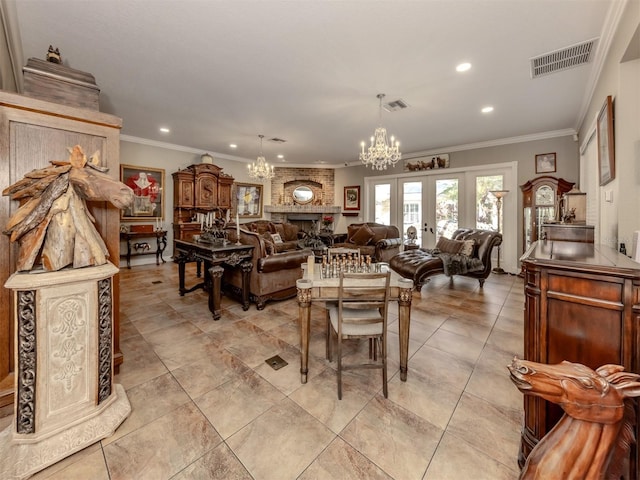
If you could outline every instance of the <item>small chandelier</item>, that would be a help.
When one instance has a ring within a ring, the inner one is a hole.
[[[375,133],[371,140],[371,144],[365,153],[365,142],[361,142],[361,152],[359,157],[363,164],[375,170],[385,170],[390,165],[394,167],[401,158],[401,154],[399,150],[399,142],[394,140],[392,135],[390,145],[387,140],[387,131],[382,125],[382,100],[386,94],[378,94],[379,104],[380,126],[375,129]]]
[[[248,165],[249,176],[256,179],[263,180],[270,179],[274,177],[274,167],[266,162],[262,152],[262,142],[265,135],[258,135],[260,139],[260,154],[257,159],[254,163]]]

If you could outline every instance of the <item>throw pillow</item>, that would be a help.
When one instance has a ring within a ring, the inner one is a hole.
[[[272,233],[279,234],[281,238],[281,239],[286,238],[285,233],[284,227],[282,223],[277,223],[273,225],[275,229],[275,232],[270,232]]]
[[[369,226],[365,224],[360,227],[357,232],[353,235],[352,240],[355,245],[362,246],[366,246],[376,234],[371,230]]]
[[[262,237],[264,241],[266,253],[267,255],[271,255],[276,252],[275,251],[275,247],[272,240],[271,236],[272,235],[268,233],[264,233]]]
[[[451,240],[444,237],[440,237],[435,248],[441,251],[440,252],[452,254],[459,254],[464,245],[464,241],[455,240]]]
[[[470,239],[468,240],[463,240],[463,245],[459,252],[461,256],[462,255],[469,256],[469,257],[473,256],[476,243],[474,239]]]
[[[278,233],[274,233],[276,234],[271,234],[271,238],[272,238],[274,244],[282,244],[283,242],[281,235]]]

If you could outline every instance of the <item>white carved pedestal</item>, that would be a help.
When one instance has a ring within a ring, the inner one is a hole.
[[[113,383],[112,350],[112,277],[119,270],[109,263],[100,266],[41,273],[16,273],[10,277],[4,286],[13,290],[16,340],[15,348],[16,364],[16,389],[13,424],[0,433],[0,479],[22,479],[112,434],[130,413],[131,408],[123,387]]]

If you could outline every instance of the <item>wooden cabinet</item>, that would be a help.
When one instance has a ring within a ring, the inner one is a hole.
[[[553,365],[564,360],[580,363],[594,369],[606,364],[624,365],[626,371],[640,373],[640,265],[609,247],[580,242],[546,241],[535,242],[522,258],[525,278],[524,351],[526,360]],[[519,462],[521,466],[535,445],[556,424],[563,412],[559,406],[535,397],[524,395],[524,422]],[[638,444],[632,446],[626,479],[638,479]],[[640,423],[635,426],[635,438],[640,438]],[[636,415],[640,414],[636,403]]]
[[[214,212],[219,216],[224,215],[231,206],[231,191],[234,180],[231,176],[223,173],[221,168],[212,164],[203,163],[192,165],[183,170],[172,173],[174,184],[174,214],[173,218],[174,240],[191,240],[193,236],[201,233],[200,223],[194,221],[195,214]]]
[[[233,177],[224,174],[218,178],[218,207],[226,209],[230,209],[232,202],[231,198],[232,190],[232,186],[234,181]]]
[[[184,208],[189,209],[194,208],[195,204],[194,187],[194,176],[192,171],[186,170],[173,173],[174,187],[174,208]]]
[[[557,210],[559,201],[561,196],[572,188],[574,184],[565,180],[550,176],[540,176],[529,181],[520,187],[523,195],[523,251],[527,250],[531,244],[541,238],[542,228],[543,224],[556,220],[558,214]]]
[[[92,110],[52,103],[6,92],[0,92],[0,184],[4,188],[22,179],[27,172],[49,166],[51,160],[68,160],[68,148],[79,144],[87,155],[99,150],[103,165],[109,168],[108,176],[119,180],[119,136],[122,119]],[[14,332],[12,314],[13,308],[11,291],[0,287],[0,407],[13,403],[14,371]],[[115,266],[119,266],[120,249],[119,230],[120,219],[119,210],[107,202],[89,202],[89,208],[96,221],[96,226],[107,247],[111,261]],[[17,255],[17,245],[11,244],[7,235],[0,235],[0,285],[4,285],[10,274],[14,272]],[[115,275],[113,284],[114,363],[116,370],[123,360],[119,345],[119,276]],[[0,224],[4,228],[9,218],[19,208],[19,203],[3,195],[0,199]]]

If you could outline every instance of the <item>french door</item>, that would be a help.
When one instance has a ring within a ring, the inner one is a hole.
[[[460,208],[464,208],[460,201],[460,192],[464,190],[464,175],[434,175],[426,177],[400,178],[400,183],[398,204],[402,206],[402,232],[406,233],[411,226],[417,230],[417,244],[422,247],[433,248],[441,236],[449,238],[459,225]]]
[[[450,237],[457,228],[478,228],[503,232],[503,243],[501,251],[495,252],[494,256],[502,254],[503,266],[513,272],[517,270],[517,210],[517,163],[509,163],[440,171],[430,171],[423,174],[405,174],[396,176],[370,177],[365,179],[366,187],[365,218],[388,225],[397,225],[403,238],[407,240],[407,229],[414,227],[417,234],[417,245],[424,248],[434,248],[440,236]],[[492,192],[500,190],[511,191],[498,206],[497,198]]]

